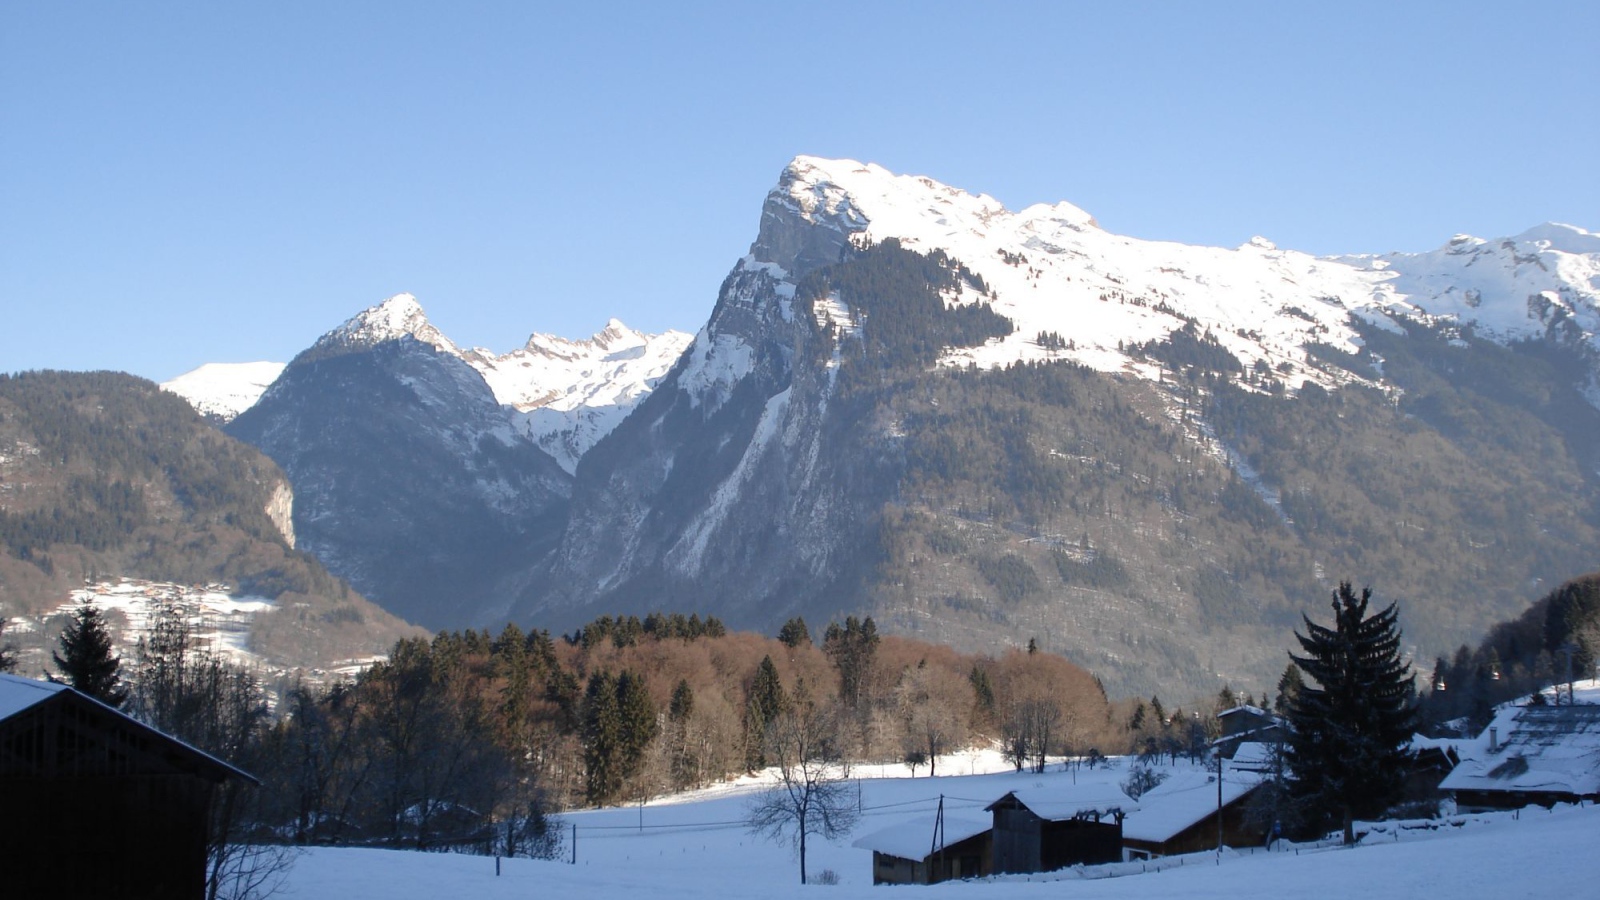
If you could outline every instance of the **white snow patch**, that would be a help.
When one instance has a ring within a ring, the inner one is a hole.
[[[263,361],[245,363],[208,363],[161,384],[161,388],[184,398],[201,414],[214,416],[228,422],[255,404],[282,372],[286,363]]]

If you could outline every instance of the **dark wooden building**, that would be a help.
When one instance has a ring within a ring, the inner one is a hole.
[[[1220,798],[1221,838],[1226,847],[1262,846],[1268,838],[1268,826],[1251,822],[1247,810],[1250,797],[1262,783],[1260,774],[1229,771],[1225,773],[1220,796],[1215,776],[1202,772],[1179,772],[1141,796],[1139,810],[1128,816],[1124,825],[1124,845],[1128,859],[1144,859],[1216,849],[1219,837],[1218,819]]]
[[[213,793],[226,779],[251,776],[65,686],[0,674],[0,844],[6,860],[0,879],[7,897],[88,897],[124,900],[203,898],[205,891],[208,819]]]
[[[931,819],[903,823],[874,832],[853,842],[853,846],[873,851],[873,884],[927,884],[986,875],[992,871],[991,823],[984,821],[948,818],[941,823]]]
[[[1286,741],[1288,734],[1283,720],[1266,710],[1254,706],[1241,705],[1219,712],[1217,716],[1221,734],[1211,743],[1217,755],[1227,759],[1233,759],[1241,745],[1248,743],[1272,744]]]
[[[1116,862],[1122,860],[1122,824],[1125,813],[1138,807],[1126,796],[1112,788],[1097,786],[1080,789],[1076,787],[1046,788],[1010,792],[985,808],[993,814],[993,872],[1020,873],[1050,871],[1072,865]]]

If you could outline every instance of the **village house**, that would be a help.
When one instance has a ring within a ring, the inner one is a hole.
[[[1127,859],[1143,859],[1215,849],[1218,844],[1219,789],[1216,776],[1205,772],[1174,772],[1166,781],[1140,796],[1138,811],[1128,815],[1123,825],[1123,844]],[[1222,825],[1220,837],[1224,845],[1237,847],[1262,845],[1267,840],[1270,824],[1252,823],[1248,814],[1249,799],[1260,786],[1262,779],[1259,773],[1229,771],[1224,774],[1220,794]]]
[[[1286,726],[1279,717],[1262,708],[1246,705],[1240,705],[1217,714],[1221,734],[1212,743],[1213,751],[1223,758],[1232,759],[1241,745],[1250,743],[1271,744],[1282,742],[1287,736]]]
[[[1491,722],[1478,738],[1454,743],[1461,760],[1440,784],[1441,789],[1452,792],[1460,810],[1516,809],[1530,804],[1549,805],[1600,800],[1600,682],[1579,682],[1572,701],[1558,704],[1546,694],[1543,703],[1522,700],[1500,706]]]
[[[946,818],[901,823],[872,833],[853,842],[853,846],[873,851],[873,884],[929,884],[950,880],[988,875],[992,870],[991,822],[987,820]]]
[[[0,844],[7,860],[1,877],[8,897],[113,897],[125,900],[205,897],[208,820],[216,788],[232,777],[255,781],[247,774],[64,685],[0,674]]]
[[[1078,864],[1096,864],[1122,860],[1123,818],[1139,806],[1112,785],[1071,786],[1012,791],[985,808],[993,814],[993,871],[1008,873],[1044,872]]]

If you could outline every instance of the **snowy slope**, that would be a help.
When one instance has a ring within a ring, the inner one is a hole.
[[[161,384],[162,388],[183,397],[200,413],[224,421],[229,421],[254,404],[283,370],[285,363],[263,361],[247,363],[208,363]]]
[[[979,273],[998,297],[993,307],[1016,322],[1015,334],[984,347],[950,354],[947,363],[995,367],[1017,360],[1069,358],[1105,372],[1134,366],[1118,344],[1160,340],[1193,317],[1248,367],[1258,360],[1283,373],[1290,386],[1308,379],[1327,385],[1337,377],[1305,365],[1304,344],[1316,342],[1354,351],[1359,341],[1348,321],[1352,313],[1371,321],[1405,317],[1474,325],[1481,336],[1503,341],[1546,335],[1592,343],[1600,327],[1600,235],[1568,225],[1546,224],[1495,242],[1459,235],[1441,249],[1424,253],[1324,258],[1279,248],[1262,237],[1231,249],[1142,240],[1103,231],[1088,213],[1070,204],[1035,205],[1014,213],[989,196],[969,194],[924,177],[895,175],[876,165],[803,156],[793,161],[768,199],[766,221],[784,212],[864,242],[895,238],[915,250],[940,249]],[[747,261],[805,268],[807,249],[770,241]],[[1073,345],[1065,351],[1047,351],[1034,341],[1040,331],[1056,331]]]
[[[527,433],[571,473],[584,452],[619,423],[662,379],[693,339],[691,334],[671,330],[655,336],[636,331],[612,318],[604,329],[585,341],[534,333],[523,347],[502,355],[477,347],[460,355],[484,376],[499,401],[524,413],[523,423]]]

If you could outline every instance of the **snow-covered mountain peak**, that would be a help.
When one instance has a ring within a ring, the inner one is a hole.
[[[535,332],[523,347],[502,355],[478,347],[460,355],[483,376],[499,402],[523,412],[523,429],[569,471],[573,471],[580,456],[631,411],[659,383],[694,337],[672,329],[657,336],[638,332],[613,317],[592,338],[576,340]]]
[[[183,397],[201,414],[227,423],[254,404],[285,368],[285,363],[264,361],[245,363],[208,363],[161,384],[162,388]]]
[[[1600,234],[1572,225],[1553,222],[1547,222],[1530,229],[1511,239],[1517,243],[1537,245],[1541,249],[1570,254],[1583,255],[1600,253]]]
[[[597,352],[615,353],[642,347],[651,341],[653,337],[630,328],[617,318],[611,318],[601,330],[589,338],[576,340],[540,333],[532,334],[521,351],[515,351],[507,356],[522,352],[562,359],[574,359],[594,356]],[[473,352],[485,357],[495,357],[494,353],[479,348]]]
[[[834,262],[849,243],[894,238],[912,250],[941,250],[979,274],[992,291],[993,308],[1017,324],[1011,337],[949,355],[946,363],[997,366],[1028,359],[1069,358],[1103,371],[1144,370],[1125,347],[1162,339],[1190,323],[1210,333],[1245,366],[1266,365],[1292,387],[1307,379],[1328,385],[1349,375],[1331,374],[1307,360],[1304,347],[1315,342],[1354,350],[1358,342],[1351,315],[1381,324],[1394,317],[1418,316],[1473,325],[1482,336],[1510,340],[1560,332],[1562,339],[1592,340],[1600,330],[1600,237],[1582,228],[1548,222],[1510,238],[1485,240],[1461,234],[1434,252],[1320,258],[1280,247],[1259,236],[1232,250],[1134,238],[1105,232],[1087,212],[1069,203],[1037,204],[1013,213],[988,195],[969,193],[921,176],[896,175],[874,164],[799,156],[787,167],[769,196],[752,258],[785,269],[791,284],[808,269]],[[1070,344],[1066,350],[1043,348],[1035,338],[1041,332],[1057,332]]]
[[[456,346],[429,321],[421,305],[414,296],[408,293],[400,293],[364,310],[318,340],[313,348],[338,347],[368,347],[409,337],[452,355],[462,355]]]

